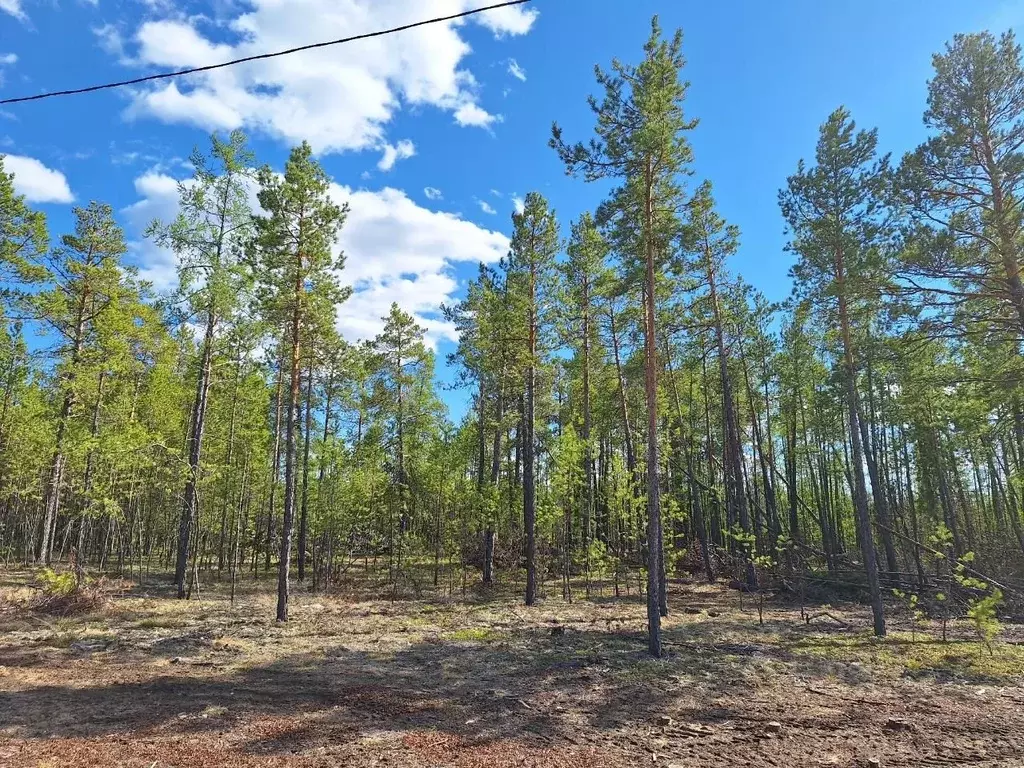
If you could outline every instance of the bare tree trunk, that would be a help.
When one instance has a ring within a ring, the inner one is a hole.
[[[850,439],[852,456],[851,469],[853,477],[854,505],[857,518],[860,542],[871,598],[875,635],[881,637],[886,634],[885,618],[877,564],[877,558],[868,510],[867,493],[863,471],[864,460],[859,423],[858,403],[856,388],[856,371],[845,289],[845,270],[842,253],[837,249],[835,259],[843,353]]]
[[[57,515],[59,511],[64,471],[66,461],[65,446],[68,424],[76,401],[73,385],[77,367],[84,346],[86,315],[90,292],[83,289],[76,314],[76,321],[72,338],[72,353],[70,363],[70,369],[66,375],[65,392],[58,421],[55,445],[45,496],[41,539],[38,559],[47,566],[50,562],[54,531]]]
[[[645,393],[647,413],[647,533],[648,561],[647,588],[648,646],[650,654],[657,659],[662,656],[661,628],[661,521],[658,438],[656,316],[656,275],[654,233],[653,164],[649,158],[646,169],[645,244],[645,293],[644,297],[645,319]]]
[[[276,509],[277,488],[280,474],[282,414],[283,397],[284,367],[279,360],[277,376],[274,416],[274,431],[272,451],[272,468],[266,525],[265,546],[265,571],[269,571],[272,557],[272,547]],[[254,573],[256,570],[256,551],[254,547]]]
[[[529,360],[526,379],[526,396],[523,421],[524,425],[523,446],[523,472],[525,545],[526,567],[526,584],[525,601],[526,605],[533,605],[536,600],[537,585],[536,576],[536,560],[535,455],[535,397],[536,375],[537,329],[536,296],[536,264],[530,263],[530,295],[528,341],[529,347]]]
[[[726,345],[714,264],[709,245],[705,241],[705,267],[714,322],[715,339],[718,355],[724,414],[724,467],[726,502],[731,512],[729,518],[738,523],[744,534],[751,534],[751,528],[744,486],[744,476],[742,466],[742,450],[736,404],[729,365],[729,356]],[[750,587],[756,585],[756,575],[751,552],[747,552],[746,559],[745,580]]]
[[[294,522],[296,499],[296,443],[295,432],[300,413],[301,368],[302,298],[304,291],[302,254],[300,249],[296,254],[296,264],[291,325],[291,350],[289,395],[287,399],[285,461],[285,490],[278,577],[277,621],[284,622],[288,621],[289,578],[292,532]],[[300,217],[300,232],[302,222]]]
[[[309,472],[309,461],[312,425],[312,404],[314,367],[312,349],[307,370],[307,382],[305,396],[305,408],[303,460],[302,473],[302,493],[299,528],[298,547],[297,574],[299,581],[304,581],[305,577],[306,555],[308,531]]]
[[[581,287],[582,291],[582,398],[583,417],[582,434],[584,445],[584,499],[582,541],[586,566],[587,587],[589,592],[590,564],[590,544],[594,514],[594,465],[592,439],[592,426],[590,369],[591,325],[590,287],[586,279]]]
[[[84,558],[84,547],[87,518],[86,512],[88,501],[88,495],[91,491],[94,466],[94,453],[91,447],[86,456],[86,465],[83,480],[82,494],[84,498],[80,505],[80,515],[78,525],[78,537],[75,549],[76,555],[76,561],[80,566]],[[90,427],[90,436],[94,441],[97,437],[99,429],[100,414],[104,392],[105,372],[101,370],[98,380],[96,398],[93,409]]]

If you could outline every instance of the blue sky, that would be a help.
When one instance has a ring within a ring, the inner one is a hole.
[[[456,299],[479,259],[495,260],[505,252],[515,199],[535,189],[549,197],[567,229],[568,220],[598,203],[601,189],[567,178],[547,143],[552,119],[562,124],[569,139],[589,137],[593,122],[585,98],[595,90],[593,64],[638,60],[652,14],[659,13],[665,29],[683,28],[689,114],[701,120],[693,136],[695,178],[711,178],[723,215],[741,228],[743,245],[731,267],[774,300],[789,293],[789,263],[776,193],[800,158],[811,156],[818,126],[835,106],[845,104],[862,127],[878,126],[882,149],[898,155],[920,142],[930,59],[957,32],[1013,28],[1024,22],[1024,1],[892,0],[700,3],[680,0],[536,0],[531,5],[480,21],[441,26],[225,72],[209,79],[15,105],[0,113],[0,147],[21,188],[47,212],[55,235],[69,227],[71,204],[107,200],[117,209],[132,245],[131,258],[161,289],[173,287],[172,259],[140,238],[149,219],[173,215],[174,181],[189,175],[183,158],[214,129],[245,128],[261,161],[280,167],[290,145],[308,137],[353,210],[343,240],[356,293],[338,320],[349,337],[372,335],[394,299],[427,324],[442,361],[453,336],[436,315],[437,303]],[[180,3],[165,0],[0,0],[0,96],[23,95],[215,61],[378,29],[486,4],[475,0],[226,0]],[[447,396],[456,413],[464,407],[463,396]]]

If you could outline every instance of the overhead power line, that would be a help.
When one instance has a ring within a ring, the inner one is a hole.
[[[211,65],[149,75],[133,79],[78,88],[4,99],[0,100],[0,105],[5,105],[94,92],[178,77],[225,68],[244,63],[275,58],[309,50],[325,48],[355,41],[379,37],[433,24],[456,20],[490,11],[528,3],[532,0],[509,0],[498,4],[481,7],[450,15],[423,20],[391,28],[338,39],[305,45],[285,50],[246,57]]]

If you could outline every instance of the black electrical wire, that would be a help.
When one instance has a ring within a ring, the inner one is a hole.
[[[64,96],[75,95],[128,86],[215,70],[249,62],[274,58],[304,51],[328,47],[355,41],[383,36],[437,23],[455,20],[498,9],[525,4],[532,0],[510,0],[501,3],[469,10],[455,14],[420,21],[388,29],[327,41],[315,43],[275,52],[245,57],[225,62],[170,72],[160,73],[128,80],[84,87],[4,99],[0,100],[0,106]]]

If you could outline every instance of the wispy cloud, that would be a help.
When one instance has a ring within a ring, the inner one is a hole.
[[[413,157],[416,152],[415,147],[412,141],[407,139],[402,139],[397,145],[383,144],[383,153],[381,158],[377,165],[378,169],[385,172],[389,171],[393,168],[397,161],[407,159]]]
[[[0,0],[0,12],[4,12],[22,21],[28,21],[28,18],[22,9],[20,0]]]
[[[508,73],[515,78],[523,82],[526,82],[527,78],[526,72],[513,57],[508,60]]]

